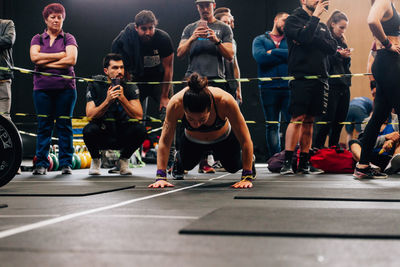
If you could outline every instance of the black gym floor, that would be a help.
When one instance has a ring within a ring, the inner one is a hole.
[[[399,266],[398,253],[400,246],[400,175],[384,180],[356,181],[349,175],[331,175],[283,177],[275,174],[269,174],[264,166],[258,166],[258,176],[253,189],[245,190],[234,190],[229,187],[239,178],[239,174],[218,173],[214,174],[198,174],[196,169],[190,172],[184,181],[175,181],[175,188],[151,190],[146,187],[154,180],[155,165],[148,165],[143,168],[133,169],[134,176],[108,175],[105,169],[102,176],[94,177],[88,176],[88,170],[74,170],[72,176],[62,176],[56,171],[42,177],[33,177],[30,173],[24,172],[0,189],[0,266],[215,266]]]

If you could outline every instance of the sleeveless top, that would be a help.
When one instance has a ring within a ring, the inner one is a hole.
[[[393,14],[392,18],[389,19],[389,20],[382,22],[381,23],[384,31],[386,35],[391,36],[400,36],[400,17],[395,8],[392,2],[391,7],[392,5]]]
[[[211,93],[211,96],[215,111],[216,114],[216,118],[213,124],[209,126],[205,125],[201,125],[201,126],[197,128],[193,128],[187,120],[185,114],[182,119],[182,124],[186,130],[200,132],[209,132],[216,131],[220,129],[225,125],[227,119],[223,120],[218,116],[217,107],[213,96]]]

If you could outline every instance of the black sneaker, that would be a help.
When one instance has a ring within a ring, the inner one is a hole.
[[[108,173],[111,174],[120,173],[120,169],[119,165],[116,166],[108,170]]]
[[[309,161],[306,161],[303,165],[299,165],[296,173],[301,174],[309,174],[316,175],[324,173],[325,172],[321,169],[316,168],[311,165]]]
[[[172,169],[172,175],[174,180],[183,180],[184,178],[184,170],[180,170],[184,168],[180,167],[181,164],[180,153],[176,152],[175,155],[174,163]]]
[[[355,179],[385,179],[388,177],[387,174],[379,172],[369,166],[366,168],[360,168],[356,167],[354,172],[353,177],[355,177]]]
[[[308,161],[303,164],[305,165],[299,165],[297,171],[298,174],[311,174],[316,175],[324,173],[325,172],[321,169],[316,168],[311,165],[309,161]]]
[[[397,154],[392,157],[392,158],[383,172],[389,175],[397,173],[400,169],[400,154]]]
[[[281,167],[280,174],[283,175],[293,175],[294,173],[292,166],[292,161],[290,160],[286,160],[283,164],[282,169]]]

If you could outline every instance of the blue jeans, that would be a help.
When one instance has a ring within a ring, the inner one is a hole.
[[[65,89],[63,90],[35,90],[33,93],[33,99],[37,115],[38,125],[36,151],[37,160],[36,165],[48,168],[49,164],[48,158],[49,149],[54,126],[54,120],[56,120],[56,126],[59,139],[58,143],[59,149],[59,161],[61,167],[68,166],[72,166],[72,156],[74,151],[73,144],[73,140],[72,123],[71,118],[58,118],[62,116],[72,117],[77,95],[76,89]]]
[[[283,88],[278,88],[274,89],[260,89],[260,95],[261,103],[266,121],[282,121],[289,122],[291,117],[289,113],[290,97],[290,90]],[[267,154],[267,158],[269,158],[282,150],[281,146],[280,135],[280,124],[270,123],[266,123],[266,132]],[[284,138],[288,123],[282,126],[283,130],[283,140]]]

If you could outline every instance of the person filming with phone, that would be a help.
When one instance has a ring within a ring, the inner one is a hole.
[[[136,85],[126,83],[124,79],[125,71],[122,57],[118,54],[109,53],[104,59],[103,64],[105,75],[97,75],[92,78],[96,81],[88,83],[86,98],[87,98],[86,110],[86,114],[90,121],[83,129],[83,138],[92,158],[91,166],[89,172],[90,175],[101,175],[100,168],[101,164],[100,155],[100,150],[105,149],[121,149],[119,163],[121,175],[131,175],[132,173],[129,168],[129,158],[141,145],[147,136],[144,128],[140,121],[143,115],[142,107],[139,98],[139,91]]]
[[[329,134],[329,147],[335,146],[339,148],[339,140],[343,125],[339,123],[345,121],[348,113],[350,101],[350,96],[351,76],[336,78],[329,79],[329,92],[327,113],[323,116],[316,118],[316,121],[331,122],[328,124],[314,124],[313,148],[323,148],[328,134]],[[343,12],[337,10],[332,13],[327,22],[327,25],[332,35],[338,44],[336,54],[328,56],[328,71],[330,75],[343,74],[351,74],[350,68],[351,62],[352,48],[348,48],[347,40],[344,34],[345,34],[349,21],[347,17]]]

